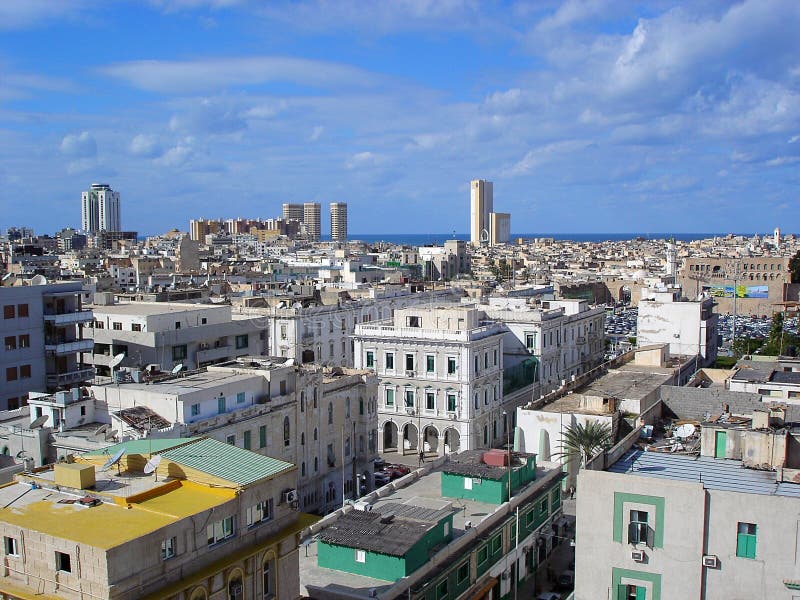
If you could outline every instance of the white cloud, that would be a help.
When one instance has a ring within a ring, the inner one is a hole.
[[[315,141],[319,140],[325,130],[324,126],[316,125],[313,129],[309,137],[309,141]]]
[[[565,140],[567,141],[555,142],[529,150],[522,159],[504,170],[505,176],[517,176],[527,174],[539,166],[554,159],[559,156],[567,154],[571,154],[587,147],[589,143],[585,140]]]
[[[179,167],[187,164],[193,158],[195,153],[194,148],[195,140],[191,137],[186,137],[178,142],[176,145],[168,149],[160,158],[156,159],[156,163],[165,167]]]
[[[346,169],[358,169],[366,167],[370,167],[379,165],[383,163],[385,158],[384,156],[368,151],[364,151],[352,155],[346,162]]]
[[[88,131],[84,131],[79,134],[70,134],[65,136],[62,140],[60,146],[60,150],[64,155],[77,158],[87,158],[96,156],[97,152],[97,144],[95,139]]]
[[[67,0],[56,2],[49,0],[5,0],[0,3],[0,30],[24,29],[32,27],[44,22],[62,19],[78,14],[86,10],[91,3],[86,0]]]
[[[262,56],[235,58],[223,58],[188,61],[145,60],[114,64],[103,68],[102,72],[144,90],[165,93],[187,93],[234,87],[247,87],[276,82],[287,82],[315,87],[328,87],[339,88],[353,86],[366,86],[380,83],[384,78],[355,67],[338,63],[289,57]]]
[[[129,148],[130,152],[135,155],[152,158],[160,155],[162,150],[158,136],[151,134],[137,134],[131,141]]]

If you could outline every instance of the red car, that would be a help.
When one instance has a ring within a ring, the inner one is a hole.
[[[406,475],[410,472],[410,468],[404,465],[396,464],[388,464],[384,467],[383,472],[388,473],[392,480],[399,478]]]

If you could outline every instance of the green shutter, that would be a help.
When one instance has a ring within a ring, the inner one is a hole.
[[[620,585],[617,585],[617,591],[616,596],[614,600],[627,600],[626,595],[627,597],[627,585],[622,584],[618,584]]]
[[[637,586],[636,589],[636,600],[646,600],[646,588],[641,586]]]
[[[754,559],[756,556],[756,546],[757,536],[750,534],[737,534],[737,549],[736,556],[745,558]]]

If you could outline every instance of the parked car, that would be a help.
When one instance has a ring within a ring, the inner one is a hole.
[[[574,587],[575,577],[575,572],[571,569],[567,569],[561,573],[558,577],[557,582],[558,586],[563,589],[570,588]]]
[[[387,473],[382,471],[374,472],[374,478],[375,486],[381,486],[385,485],[389,483],[391,479],[390,475]]]
[[[384,459],[379,457],[374,460],[374,470],[377,471],[382,470],[386,465],[385,461]]]
[[[392,479],[396,479],[410,473],[410,468],[404,465],[389,463],[391,464],[387,464],[383,470],[388,473]]]

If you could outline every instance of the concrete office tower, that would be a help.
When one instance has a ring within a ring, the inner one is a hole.
[[[493,186],[492,182],[481,180],[473,180],[470,184],[470,200],[471,204],[470,223],[470,239],[471,243],[476,245],[480,244],[482,239],[485,241],[489,241],[490,214],[493,210]]]
[[[347,204],[342,202],[334,202],[330,204],[331,224],[331,232],[332,240],[342,242],[347,240]]]
[[[94,234],[100,231],[121,231],[120,197],[118,192],[111,189],[109,185],[105,184],[92,183],[89,190],[82,192],[81,203],[81,228],[88,233]]]
[[[295,220],[303,222],[304,218],[304,205],[299,203],[283,203],[282,208],[282,216],[284,221]]]
[[[320,203],[310,203],[303,203],[303,219],[308,239],[312,241],[319,241],[321,232],[321,207]]]
[[[499,213],[491,212],[489,222],[489,244],[494,245],[507,244],[510,239],[510,213]]]

